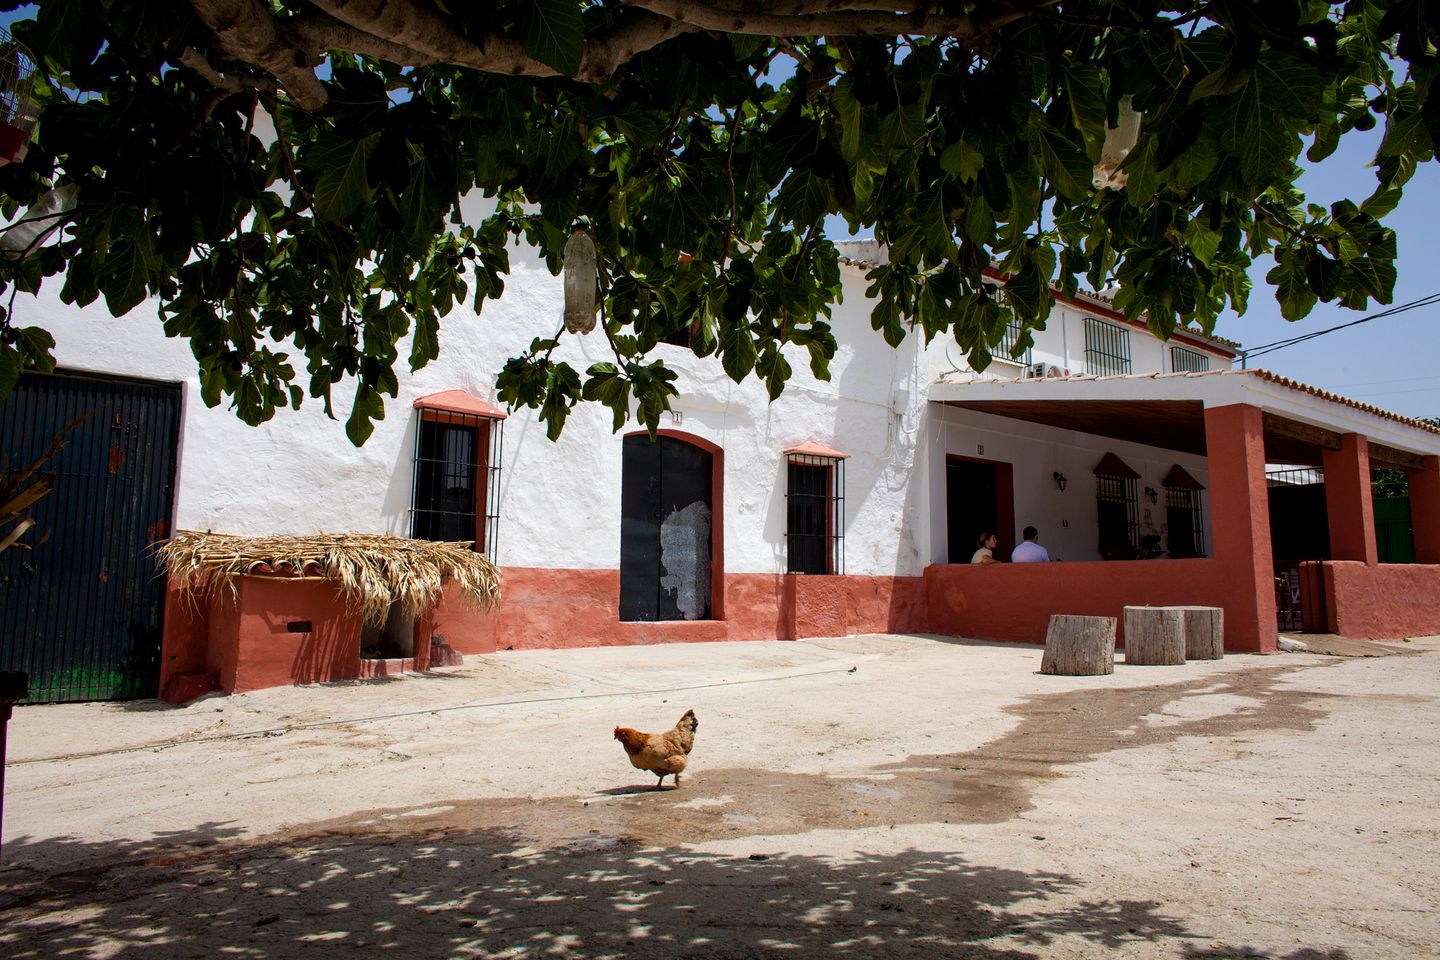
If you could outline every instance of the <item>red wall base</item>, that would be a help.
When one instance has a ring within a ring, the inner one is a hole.
[[[1051,614],[1117,617],[1117,642],[1123,642],[1123,608],[1128,605],[1204,605],[1226,609],[1224,649],[1235,652],[1273,652],[1276,648],[1277,634],[1273,617],[1267,625],[1231,615],[1230,611],[1245,608],[1234,595],[1236,588],[1219,560],[1205,559],[974,565],[935,565],[926,569],[925,588],[931,632],[980,639],[1043,643]]]
[[[1440,634],[1440,565],[1416,564],[1367,564],[1357,561],[1321,561],[1331,633],[1362,639],[1392,639]]]
[[[634,623],[618,621],[619,571],[506,568],[501,609],[478,613],[458,597],[447,595],[431,616],[416,624],[413,658],[363,661],[359,654],[360,621],[327,582],[277,577],[241,577],[235,591],[211,590],[197,605],[182,603],[173,588],[167,598],[161,686],[166,700],[182,703],[212,689],[241,692],[275,686],[391,675],[461,662],[462,656],[514,649],[548,649],[624,644],[791,639],[887,632],[927,632],[992,640],[1043,643],[1051,613],[1114,616],[1122,643],[1124,605],[1203,604],[1226,609],[1226,651],[1271,653],[1276,647],[1275,622],[1243,615],[1257,603],[1243,593],[1248,579],[1232,577],[1220,560],[1204,558],[1184,560],[930,566],[922,577],[893,577],[730,574],[724,578],[724,620]],[[1349,636],[1383,638],[1440,633],[1440,566],[1326,562],[1322,568],[1333,631]]]

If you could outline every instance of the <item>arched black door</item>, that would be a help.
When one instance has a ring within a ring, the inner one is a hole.
[[[624,439],[622,479],[622,511],[619,618],[623,621],[703,620],[711,617],[712,454],[683,440],[662,436],[653,439],[641,433]]]

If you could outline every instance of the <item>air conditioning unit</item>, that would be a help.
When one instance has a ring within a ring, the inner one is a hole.
[[[1057,365],[1045,362],[1036,362],[1026,367],[1025,376],[1028,379],[1059,377],[1065,376],[1063,369]]]

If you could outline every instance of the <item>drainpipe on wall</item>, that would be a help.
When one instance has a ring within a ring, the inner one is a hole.
[[[1062,309],[1060,310],[1061,320],[1062,346],[1062,369],[1068,375],[1071,368],[1068,349],[1068,312]]]

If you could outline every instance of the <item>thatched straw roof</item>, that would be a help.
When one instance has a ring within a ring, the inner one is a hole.
[[[234,578],[245,575],[301,576],[335,582],[366,622],[383,625],[392,603],[399,603],[413,616],[420,617],[431,611],[441,598],[442,580],[450,580],[480,610],[497,608],[500,598],[500,577],[494,565],[481,554],[471,550],[469,542],[435,542],[383,535],[357,534],[318,534],[303,536],[247,537],[182,530],[178,535],[158,545],[155,551],[170,577],[183,591],[192,591],[206,582],[234,588]]]

